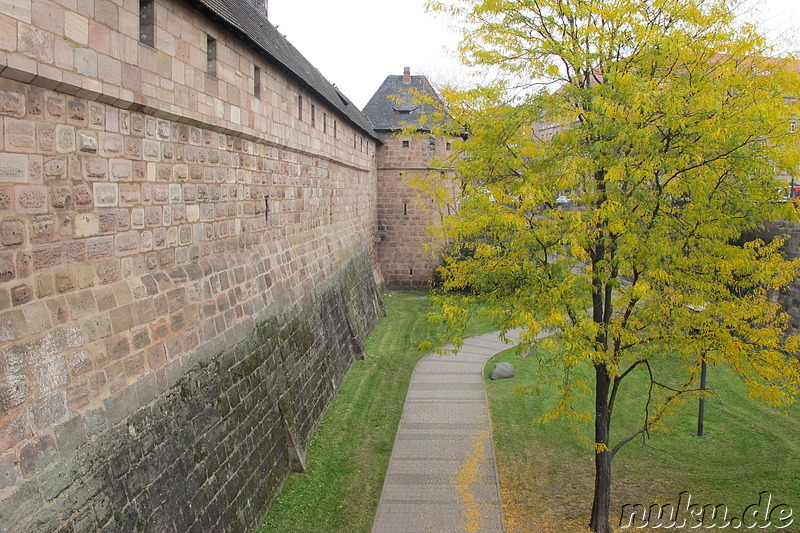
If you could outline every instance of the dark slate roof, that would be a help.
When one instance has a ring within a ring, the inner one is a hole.
[[[439,106],[441,102],[435,90],[425,76],[410,76],[410,82],[403,82],[404,76],[400,75],[389,75],[363,109],[364,113],[372,126],[377,131],[394,131],[413,124],[418,125],[422,116],[436,111],[434,104],[415,101],[415,93],[432,96]],[[417,128],[421,131],[429,131],[434,124],[429,123]]]
[[[268,21],[264,12],[260,11],[248,0],[199,0],[189,2],[226,25],[233,34],[251,44],[259,53],[267,58],[321,99],[327,102],[347,120],[372,138],[379,140],[365,116],[335,87]]]

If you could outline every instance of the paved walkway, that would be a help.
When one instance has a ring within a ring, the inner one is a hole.
[[[512,346],[499,340],[497,332],[467,339],[457,355],[440,356],[432,353],[420,360],[413,373],[377,511],[371,533],[500,533],[504,531],[503,516],[490,421],[482,372],[485,362],[495,354]]]

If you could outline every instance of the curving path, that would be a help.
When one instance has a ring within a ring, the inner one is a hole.
[[[483,367],[490,357],[512,346],[498,339],[498,332],[467,338],[457,355],[442,356],[430,354],[421,359],[413,372],[374,523],[371,533],[492,533],[504,531],[502,508],[486,393],[483,383]],[[508,336],[516,342],[517,335],[513,332]]]

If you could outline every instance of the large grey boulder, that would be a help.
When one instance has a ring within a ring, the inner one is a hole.
[[[515,372],[514,366],[511,363],[506,362],[502,362],[495,364],[488,377],[492,380],[507,379],[515,376]]]

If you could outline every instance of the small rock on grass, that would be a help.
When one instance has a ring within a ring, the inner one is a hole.
[[[514,366],[511,363],[506,362],[502,362],[495,364],[488,377],[492,380],[507,379],[515,376],[515,372]]]

